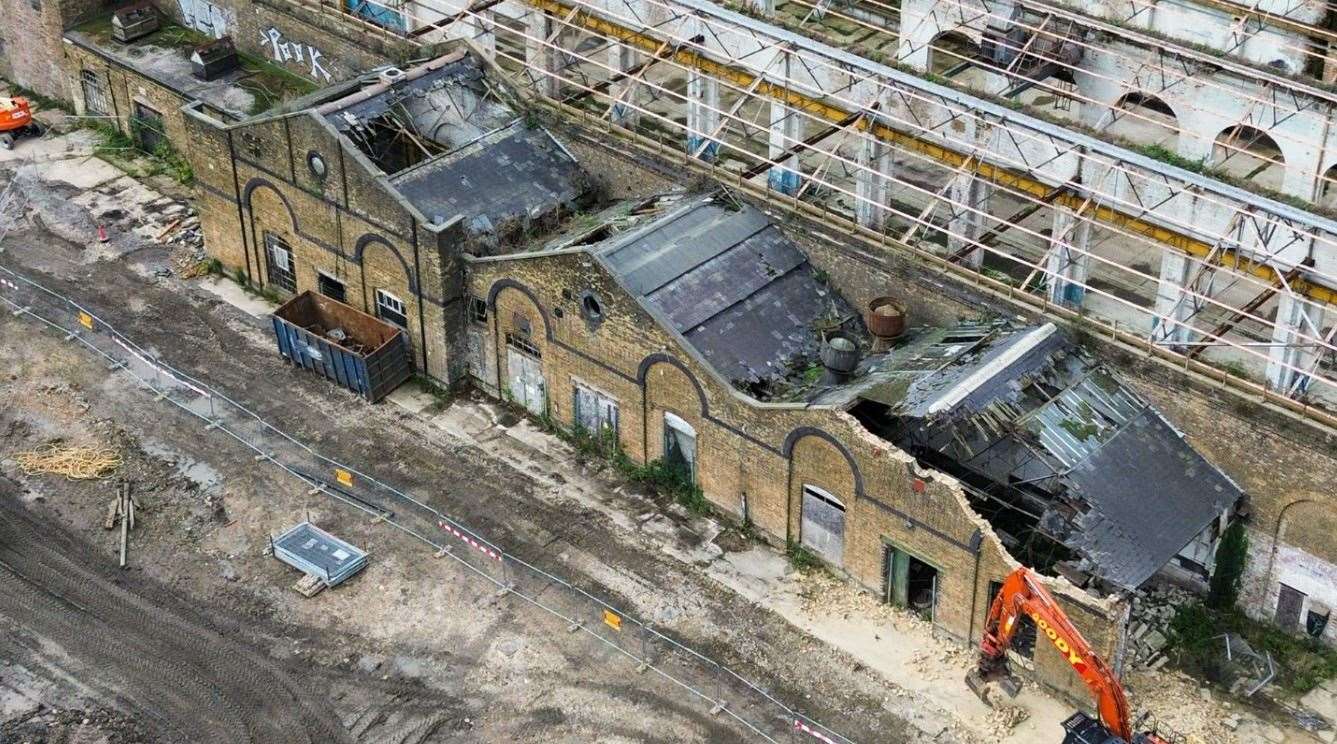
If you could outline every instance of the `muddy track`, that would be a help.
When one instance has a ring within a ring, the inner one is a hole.
[[[36,657],[59,655],[58,664],[77,674],[85,685],[112,691],[158,730],[164,741],[213,743],[252,742],[268,744],[349,741],[349,737],[318,692],[291,675],[264,654],[219,633],[212,624],[164,588],[136,572],[120,573],[111,561],[65,531],[34,517],[15,501],[19,490],[9,481],[0,478],[0,613],[18,626],[30,640],[9,639]]]

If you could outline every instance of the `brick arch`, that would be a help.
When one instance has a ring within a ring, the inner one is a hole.
[[[355,263],[362,265],[364,255],[368,247],[374,245],[383,247],[393,255],[404,270],[410,292],[415,296],[419,294],[416,276],[398,249],[391,243],[381,236],[374,233],[367,233],[360,237],[355,244],[353,259]]]
[[[243,190],[242,200],[253,219],[252,196],[257,189],[263,188],[273,192],[279,198],[288,214],[291,225],[295,234],[299,229],[295,211],[286,196],[271,182],[266,179],[256,177],[249,180]]]
[[[644,390],[646,386],[646,382],[649,371],[655,364],[664,363],[676,368],[684,374],[692,384],[700,402],[700,416],[709,417],[708,401],[703,387],[697,378],[685,364],[675,357],[664,352],[657,352],[644,358],[638,367],[637,378],[638,385]]]
[[[502,290],[513,289],[525,295],[533,304],[539,313],[544,325],[545,340],[553,340],[553,334],[550,320],[546,310],[533,291],[527,286],[516,280],[508,278],[496,280],[490,287],[487,299],[489,311],[495,315],[496,307],[496,299]]]
[[[492,323],[494,362],[497,388],[499,392],[506,390],[506,385],[502,355],[505,344],[502,332],[502,320],[497,310],[497,299],[502,292],[508,289],[514,290],[527,298],[532,306],[537,310],[544,327],[543,366],[545,378],[548,372],[549,357],[547,343],[554,340],[552,325],[546,310],[543,304],[529,287],[518,281],[507,277],[494,282],[489,289],[487,302]]]
[[[782,448],[782,454],[790,463],[791,474],[793,450],[799,441],[807,437],[814,437],[823,440],[835,448],[843,457],[850,467],[855,487],[855,499],[864,499],[865,493],[863,476],[857,462],[852,454],[844,444],[832,435],[825,431],[814,427],[804,426],[793,429],[787,437]]]
[[[1271,543],[1266,571],[1264,575],[1264,583],[1263,590],[1265,594],[1270,592],[1270,587],[1276,576],[1276,561],[1280,543],[1285,537],[1286,526],[1294,519],[1293,510],[1301,510],[1305,507],[1315,507],[1329,514],[1337,514],[1337,510],[1326,502],[1318,498],[1308,497],[1301,497],[1291,501],[1281,508],[1273,524],[1264,526],[1266,531],[1270,533]]]
[[[268,180],[256,177],[249,180],[242,193],[242,202],[246,211],[250,248],[247,253],[248,275],[253,254],[255,269],[254,274],[250,276],[251,280],[265,285],[269,280],[263,241],[256,226],[256,215],[253,203],[255,193],[259,190],[270,192],[277,197],[288,217],[290,229],[293,239],[300,235],[296,214],[291,203],[278,187]]]

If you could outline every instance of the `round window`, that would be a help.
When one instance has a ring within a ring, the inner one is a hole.
[[[327,174],[327,166],[325,161],[321,155],[314,151],[310,151],[307,156],[307,163],[312,176],[319,180],[323,181]]]
[[[597,319],[602,317],[602,308],[597,298],[591,294],[586,294],[582,301],[582,308],[586,317],[590,319]]]

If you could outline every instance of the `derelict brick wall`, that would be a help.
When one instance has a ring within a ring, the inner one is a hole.
[[[81,74],[85,69],[99,75],[113,107],[111,124],[127,135],[132,135],[131,119],[136,103],[146,106],[160,114],[163,122],[163,133],[174,148],[183,153],[190,148],[188,131],[181,108],[190,100],[171,89],[159,84],[136,72],[115,64],[88,50],[74,45],[66,45],[65,68],[67,72],[66,87],[76,112],[81,115],[89,115],[83,93]]]
[[[1087,348],[1104,356],[1123,378],[1160,410],[1206,458],[1237,482],[1248,495],[1252,513],[1247,523],[1252,533],[1249,571],[1256,585],[1246,585],[1243,605],[1257,616],[1268,616],[1276,602],[1276,577],[1268,577],[1274,535],[1281,534],[1281,541],[1325,561],[1337,564],[1337,543],[1330,536],[1337,533],[1337,493],[1330,485],[1337,480],[1337,435],[1250,403],[1233,393],[1191,380],[1176,371],[1110,346],[1100,339],[1088,338]],[[987,308],[969,287],[886,254],[874,256],[836,240],[807,239],[803,243],[815,265],[830,273],[831,280],[858,307],[880,294],[889,294],[909,303],[911,324],[952,322],[956,318],[979,317]],[[804,229],[790,229],[791,235],[808,236],[823,229],[795,219]]]
[[[872,593],[883,594],[882,561],[886,545],[895,545],[941,570],[935,621],[944,632],[959,639],[978,640],[986,613],[989,581],[999,581],[1016,566],[986,524],[970,510],[954,481],[947,476],[916,472],[911,457],[865,431],[852,417],[838,411],[761,405],[735,397],[667,334],[586,254],[577,252],[554,255],[524,255],[469,262],[468,289],[475,296],[493,299],[486,329],[494,369],[506,370],[505,334],[530,329],[530,341],[540,352],[550,415],[561,426],[572,426],[571,393],[574,379],[617,399],[620,413],[619,444],[638,462],[662,457],[664,412],[684,418],[697,432],[698,480],[707,498],[722,512],[740,518],[745,495],[748,515],[759,531],[775,543],[800,539],[802,484],[809,483],[830,492],[847,505],[844,555],[836,569]],[[1122,605],[1089,597],[1080,608],[1060,593],[1060,602],[1072,606],[1072,619],[1104,657],[1115,660],[1122,637]],[[1044,683],[1083,699],[1085,687],[1053,647],[1037,648],[1036,675]],[[599,297],[604,319],[594,324],[581,316],[578,298],[589,289]],[[508,382],[494,379],[481,381],[489,389]]]
[[[64,56],[63,31],[80,20],[103,10],[105,4],[100,0],[0,0],[0,57],[4,58],[3,74],[6,78],[46,96],[66,100],[71,96],[66,84],[63,62]]]
[[[192,163],[201,181],[201,218],[206,250],[231,270],[241,268],[258,284],[273,286],[266,267],[264,236],[267,232],[284,240],[293,252],[297,292],[317,290],[320,272],[343,282],[349,305],[376,315],[376,291],[381,288],[403,302],[417,368],[432,376],[449,383],[451,358],[446,329],[459,297],[442,297],[442,289],[456,285],[443,280],[441,246],[435,233],[421,230],[410,213],[345,151],[335,134],[306,113],[252,121],[228,128],[192,117]],[[317,178],[308,165],[308,153],[319,153],[328,167],[324,180]]]
[[[395,63],[414,57],[418,44],[363,23],[330,7],[319,10],[283,0],[213,0],[188,4],[207,17],[196,25],[183,11],[183,4],[170,0],[156,4],[174,22],[216,36],[229,34],[241,51],[270,61],[290,72],[320,85],[351,78],[376,66]],[[28,2],[24,0],[2,0],[6,2]]]

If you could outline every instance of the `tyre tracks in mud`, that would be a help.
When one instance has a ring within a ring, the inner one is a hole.
[[[120,572],[83,542],[62,529],[37,518],[17,502],[18,487],[0,477],[0,612],[34,642],[8,641],[16,647],[26,645],[32,664],[55,667],[104,692],[156,729],[164,742],[297,744],[352,741],[317,688],[239,640],[223,635],[209,619],[142,574]]]

